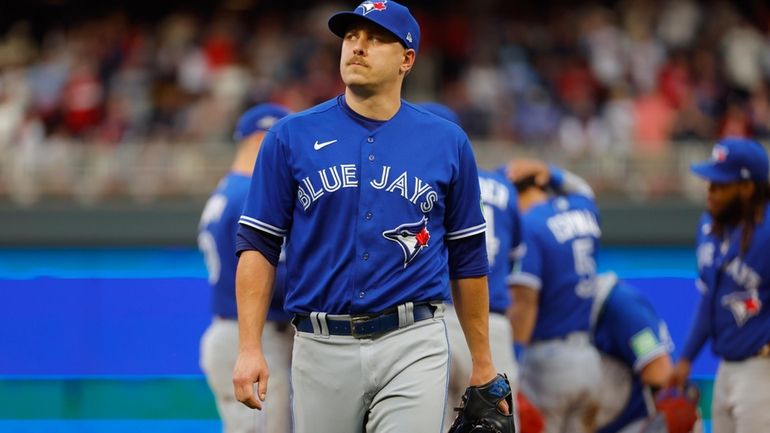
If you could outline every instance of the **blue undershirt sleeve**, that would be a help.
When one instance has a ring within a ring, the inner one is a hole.
[[[240,257],[242,251],[253,250],[259,251],[274,267],[278,265],[283,237],[275,236],[249,226],[240,224],[236,236],[236,255]]]
[[[474,235],[454,240],[447,242],[449,271],[451,280],[459,279],[486,276],[489,272],[489,267],[486,248],[486,237],[484,233]]]

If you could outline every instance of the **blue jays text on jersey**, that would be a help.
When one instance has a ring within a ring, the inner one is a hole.
[[[536,322],[532,337],[533,341],[562,337],[574,331],[588,331],[591,306],[596,284],[596,267],[595,256],[598,252],[600,232],[598,220],[598,211],[592,199],[581,195],[572,194],[564,196],[556,196],[529,209],[522,217],[524,252],[521,262],[520,270],[509,278],[509,283],[526,286],[541,292]],[[557,298],[559,302],[549,301]]]
[[[286,309],[293,313],[326,312],[332,314],[357,314],[378,312],[401,303],[449,299],[446,242],[483,233],[486,226],[479,206],[480,194],[475,160],[468,139],[458,126],[403,101],[399,110],[390,120],[379,122],[364,118],[351,110],[341,96],[306,111],[284,118],[274,126],[264,139],[247,201],[239,224],[277,236],[287,236],[286,251],[288,267]],[[483,274],[487,272],[485,259]]]
[[[766,248],[770,243],[770,205],[765,210],[763,221],[756,225],[750,246],[743,256],[740,251],[742,227],[727,228],[724,238],[719,238],[712,233],[712,219],[707,213],[702,216],[697,236],[697,253],[699,276],[697,284],[703,295],[698,308],[698,321],[706,320],[708,334],[713,340],[713,350],[719,357],[729,360],[742,360],[755,355],[762,346],[770,342],[770,310],[767,306],[770,301],[770,257]],[[695,356],[703,344],[703,338],[692,337],[699,341],[688,341],[685,356]]]
[[[212,313],[223,318],[235,319],[237,315],[235,292],[235,276],[238,259],[235,254],[236,236],[238,226],[237,222],[241,214],[250,184],[250,177],[242,174],[230,172],[222,179],[204,207],[199,225],[198,245],[203,254],[207,269],[209,282],[213,289],[212,300]],[[286,321],[290,318],[283,310],[283,282],[285,278],[285,266],[279,265],[274,285],[273,298],[268,314],[268,320]]]
[[[517,192],[506,178],[498,172],[490,172],[479,170],[479,177],[482,206],[487,227],[486,238],[487,254],[490,268],[488,278],[490,311],[504,314],[511,303],[511,299],[507,279],[512,270],[513,263],[517,258],[517,252],[521,242],[521,223],[518,211]]]
[[[631,287],[619,281],[605,293],[601,293],[597,296],[595,309],[598,313],[593,326],[594,343],[597,349],[627,366],[632,375],[631,391],[626,404],[616,418],[597,432],[602,433],[614,433],[621,430],[626,425],[636,420],[646,418],[649,414],[644,400],[643,385],[640,379],[640,371],[655,358],[671,352],[674,348],[666,324],[658,315],[650,303],[639,293]]]
[[[342,164],[320,170],[315,178],[305,177],[298,186],[298,200],[305,211],[327,193],[333,193],[342,188],[358,188],[358,171],[355,164]],[[391,174],[392,166],[383,166],[382,171],[378,178],[370,181],[369,185],[373,188],[399,194],[405,199],[414,204],[418,204],[423,213],[429,213],[438,199],[438,193],[433,190],[432,186],[418,177],[411,176],[405,171],[398,174]]]

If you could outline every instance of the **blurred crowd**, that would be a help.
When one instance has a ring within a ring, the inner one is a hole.
[[[588,155],[662,155],[681,140],[709,142],[726,134],[770,139],[770,6],[762,2],[716,2],[631,0],[605,3],[544,2],[542,7],[511,5],[497,0],[446,2],[407,2],[423,26],[422,45],[415,70],[406,82],[406,99],[440,101],[457,111],[471,138],[529,149],[548,148],[576,158]],[[326,29],[326,19],[333,11],[353,8],[353,4],[313,2],[305,5],[223,1],[213,14],[180,9],[155,20],[139,19],[121,9],[36,31],[34,23],[20,19],[0,29],[0,155],[12,148],[56,148],[57,143],[84,143],[113,148],[123,144],[176,143],[191,146],[229,142],[234,120],[247,105],[270,100],[301,110],[342,92],[338,69],[339,40]]]

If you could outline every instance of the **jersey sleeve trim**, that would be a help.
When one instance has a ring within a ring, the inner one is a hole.
[[[638,373],[647,365],[655,359],[661,356],[665,355],[669,353],[669,351],[665,344],[660,344],[646,354],[642,357],[637,359],[634,363],[633,368],[636,373]]]
[[[522,259],[526,253],[527,249],[525,244],[521,243],[510,251],[509,257],[513,260],[517,261]]]
[[[708,288],[704,281],[700,278],[699,278],[695,280],[695,285],[700,294],[703,295],[708,291]]]
[[[482,224],[472,227],[464,229],[449,233],[447,233],[445,237],[447,241],[455,240],[471,236],[485,232],[486,228],[486,223],[482,223]]]
[[[287,233],[287,230],[276,227],[253,218],[244,215],[240,217],[239,223],[268,233],[277,236],[281,237],[285,237]]]
[[[521,272],[516,274],[510,275],[507,279],[508,285],[520,285],[525,286],[537,291],[541,291],[540,290],[542,286],[542,282],[541,278],[535,275],[527,273]]]

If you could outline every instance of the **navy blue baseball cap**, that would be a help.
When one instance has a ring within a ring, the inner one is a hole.
[[[408,8],[391,0],[381,0],[379,1],[364,1],[351,12],[346,11],[337,13],[330,17],[328,24],[330,30],[339,37],[344,37],[352,22],[360,20],[365,20],[384,28],[398,38],[402,45],[409,49],[414,49],[416,53],[419,47],[420,33],[419,25],[410,12]]]
[[[434,114],[458,125],[460,125],[460,121],[458,115],[450,108],[442,104],[434,102],[424,102],[417,105]]]
[[[696,174],[710,181],[717,183],[728,183],[746,180],[752,180],[762,182],[768,182],[769,170],[768,155],[766,151],[758,142],[744,138],[725,138],[715,145],[710,159],[691,166],[691,170]]]
[[[254,106],[241,115],[237,122],[233,138],[238,141],[245,139],[246,137],[259,131],[268,131],[277,121],[291,113],[286,107],[272,103],[264,103]]]

